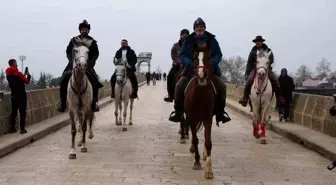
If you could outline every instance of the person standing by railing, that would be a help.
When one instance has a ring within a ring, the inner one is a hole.
[[[11,95],[12,109],[10,121],[9,133],[13,133],[17,132],[15,126],[17,114],[18,109],[20,113],[20,134],[24,134],[28,132],[25,128],[26,111],[27,103],[27,95],[25,89],[25,84],[29,84],[30,82],[31,76],[28,71],[27,67],[24,75],[19,71],[17,67],[17,63],[15,59],[10,59],[8,63],[10,65],[9,66],[6,70],[6,77],[9,84],[9,86],[11,90]]]

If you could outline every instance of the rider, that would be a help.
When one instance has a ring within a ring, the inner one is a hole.
[[[67,90],[68,83],[70,79],[72,74],[73,64],[73,53],[74,44],[76,41],[75,37],[80,38],[85,38],[93,41],[89,49],[89,58],[87,75],[92,85],[93,91],[93,93],[92,110],[96,112],[99,111],[99,106],[97,105],[98,99],[98,94],[99,88],[101,88],[104,86],[98,81],[98,76],[95,71],[93,67],[94,67],[97,59],[98,59],[99,53],[97,42],[97,41],[90,36],[88,35],[90,31],[90,24],[85,20],[83,20],[83,22],[79,24],[78,28],[80,32],[80,35],[72,38],[69,43],[67,47],[66,52],[68,60],[68,64],[63,72],[62,77],[60,84],[60,101],[59,105],[57,109],[60,112],[64,112],[66,108]]]
[[[128,64],[130,67],[127,68],[127,75],[131,82],[133,91],[131,98],[138,98],[137,91],[138,93],[138,82],[135,73],[136,69],[135,66],[137,62],[137,57],[133,49],[132,50],[130,46],[128,46],[128,41],[125,39],[124,38],[121,42],[121,48],[116,52],[115,57],[118,60],[122,58],[127,60]],[[111,87],[112,89],[111,98],[115,98],[115,91],[114,93],[116,81],[116,76],[115,72],[114,72],[111,78]]]
[[[222,55],[221,50],[217,41],[214,35],[206,31],[206,25],[204,21],[199,17],[193,24],[194,32],[188,36],[186,40],[182,46],[181,51],[179,56],[183,66],[183,70],[182,77],[176,85],[174,106],[175,112],[173,112],[169,118],[170,121],[176,122],[180,122],[183,120],[184,98],[184,91],[190,79],[189,73],[191,72],[193,65],[192,59],[193,55],[194,45],[196,42],[201,43],[205,42],[209,42],[211,46],[211,55],[213,68],[214,72],[213,81],[218,93],[216,99],[216,119],[217,123],[221,121],[224,123],[231,120],[228,115],[224,110],[226,101],[226,86],[224,82],[220,77],[221,73],[219,66],[220,61],[221,63]]]
[[[186,39],[189,35],[189,30],[185,29],[182,29],[180,32],[180,37],[179,41],[174,44],[171,50],[171,57],[173,61],[171,70],[169,72],[167,78],[167,85],[168,97],[166,97],[165,96],[164,101],[168,102],[172,102],[174,99],[174,94],[175,88],[174,81],[175,83],[175,78],[180,69],[180,65],[179,55],[182,45]]]
[[[255,45],[251,50],[248,58],[245,75],[245,80],[246,78],[247,82],[245,86],[243,98],[240,99],[239,102],[241,105],[245,107],[247,105],[249,93],[250,93],[253,82],[253,78],[255,74],[255,64],[257,56],[257,51],[263,50],[268,52],[272,50],[265,44],[264,43],[265,39],[262,38],[262,36],[256,36],[256,38],[252,41],[256,44]],[[272,88],[274,92],[279,104],[283,104],[284,103],[284,99],[283,98],[280,94],[280,86],[278,81],[277,78],[272,70],[271,63],[272,65],[274,61],[274,57],[273,52],[272,52],[269,58],[270,60],[269,70],[268,75],[269,73],[269,79],[272,85]]]

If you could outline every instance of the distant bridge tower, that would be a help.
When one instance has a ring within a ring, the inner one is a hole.
[[[148,72],[151,72],[150,67],[151,69],[151,62],[152,56],[152,52],[143,52],[139,53],[139,54],[137,58],[136,71],[136,75],[139,75],[140,71],[140,65],[144,62],[148,64]]]

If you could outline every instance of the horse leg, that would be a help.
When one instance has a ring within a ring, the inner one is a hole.
[[[124,101],[123,117],[123,131],[127,131],[127,125],[126,127],[127,123],[126,125],[127,110],[129,102],[129,99]]]
[[[189,139],[189,127],[188,122],[184,122],[185,134],[185,138],[188,139]]]
[[[91,111],[90,111],[88,116],[89,124],[89,134],[88,138],[91,139],[93,139],[94,136],[92,128],[94,116],[94,113]]]
[[[204,170],[204,177],[207,179],[213,179],[214,177],[212,169],[212,165],[211,154],[212,147],[211,134],[212,120],[207,120],[209,121],[204,122],[204,126],[205,128],[204,132],[205,144],[206,151],[204,151],[206,159]]]
[[[82,125],[84,120],[83,115],[81,111],[77,111],[77,114],[74,115],[77,117],[78,124],[77,122],[78,126],[77,132],[81,133],[80,134],[80,136],[77,146],[80,147],[81,147],[83,142],[82,139],[82,134],[83,136],[82,129]]]
[[[119,104],[119,114],[120,112],[119,117],[118,123],[119,121],[119,123],[117,124],[122,125],[122,112],[123,106],[122,105],[122,101],[120,101]]]
[[[263,106],[261,117],[260,128],[261,132],[260,136],[261,136],[260,142],[261,144],[265,144],[267,143],[266,140],[266,125],[267,123],[270,119],[270,114],[267,113],[271,112],[268,110],[271,109],[269,105],[267,104]]]
[[[70,118],[71,122],[71,133],[72,137],[71,148],[69,156],[69,159],[76,159],[76,150],[75,145],[76,131],[77,133],[76,127],[76,123],[74,118],[74,114],[72,110],[70,110],[69,113]]]
[[[115,117],[115,123],[118,127],[120,125],[118,121],[118,115],[119,101],[121,100],[116,99],[115,102],[115,113],[114,111]]]
[[[185,138],[185,133],[184,129],[185,131],[184,125],[185,121],[181,121],[180,124],[180,129],[179,134],[181,135],[180,138],[180,144],[185,144],[186,143]]]
[[[199,142],[197,137],[196,124],[198,123],[193,123],[192,125],[191,123],[192,139],[192,144],[194,148],[195,152],[195,162],[193,166],[193,169],[196,170],[201,170],[200,155],[199,156],[198,146],[198,142]]]
[[[259,128],[258,121],[253,119],[252,123],[253,127],[253,136],[257,139],[261,138],[260,137],[259,132]]]
[[[129,125],[133,125],[132,119],[133,113],[133,108],[134,100],[135,99],[131,98],[130,103],[130,114],[129,121]]]
[[[88,114],[85,114],[84,117],[84,119],[82,123],[82,142],[81,151],[82,153],[86,153],[87,152],[86,143],[86,139],[87,123],[87,117],[86,115]]]

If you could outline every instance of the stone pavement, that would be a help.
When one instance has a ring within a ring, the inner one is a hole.
[[[235,112],[229,111],[233,121],[219,127],[214,126],[213,133],[213,151],[212,155],[215,180],[207,180],[203,179],[203,170],[199,171],[192,170],[194,156],[189,153],[189,144],[179,144],[178,126],[168,121],[168,117],[173,105],[162,101],[165,94],[165,83],[159,81],[156,86],[144,86],[139,89],[139,95],[140,99],[135,102],[134,111],[134,124],[126,133],[114,124],[114,105],[111,104],[97,113],[93,140],[88,140],[88,153],[84,154],[77,149],[77,160],[68,160],[70,141],[70,126],[61,129],[5,157],[0,159],[0,185],[157,185],[161,184],[166,185],[188,184],[193,185],[223,184],[238,185],[328,185],[335,184],[336,178],[336,173],[325,169],[330,161],[307,149],[275,133],[267,131],[268,145],[260,145],[252,135],[251,121]],[[201,138],[200,149],[202,149],[203,140]]]

